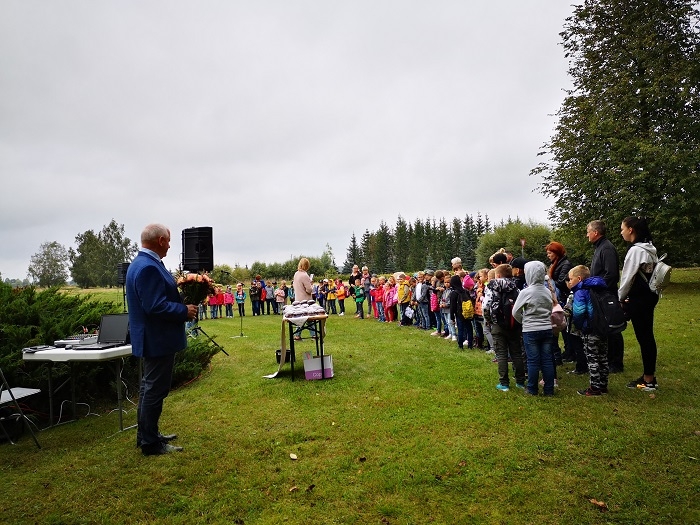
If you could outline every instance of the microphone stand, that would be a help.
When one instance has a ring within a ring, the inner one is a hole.
[[[230,338],[241,338],[246,337],[243,332],[243,317],[239,312],[240,324],[240,335],[238,336],[233,336]]]

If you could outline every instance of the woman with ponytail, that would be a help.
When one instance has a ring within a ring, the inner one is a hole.
[[[643,375],[628,384],[629,388],[640,389],[646,391],[655,391],[658,387],[655,371],[657,356],[657,347],[653,330],[654,309],[660,297],[651,290],[648,284],[648,280],[658,259],[656,249],[653,244],[646,218],[628,217],[621,222],[621,235],[625,241],[631,244],[624,261],[618,293],[619,300],[628,314],[632,323],[634,331],[640,347],[643,364]]]

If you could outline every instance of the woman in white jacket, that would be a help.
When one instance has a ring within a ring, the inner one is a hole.
[[[654,309],[660,297],[648,287],[648,280],[658,259],[656,249],[653,245],[649,228],[646,219],[634,217],[627,217],[621,223],[621,234],[624,240],[632,244],[626,254],[623,266],[618,294],[619,299],[629,316],[640,347],[643,364],[643,375],[627,384],[629,388],[638,388],[647,391],[655,391],[658,387],[655,371],[657,356],[657,345],[654,337],[653,326]]]

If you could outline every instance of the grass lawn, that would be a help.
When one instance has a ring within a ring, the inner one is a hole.
[[[274,354],[280,343],[280,316],[244,317],[242,339],[239,318],[202,321],[202,325],[231,355],[217,354],[210,370],[197,381],[170,393],[160,422],[164,433],[177,432],[185,452],[161,457],[143,457],[135,447],[135,430],[118,432],[117,414],[108,410],[39,433],[40,451],[26,433],[16,446],[0,445],[0,487],[4,498],[0,519],[4,523],[169,523],[298,524],[321,523],[362,524],[512,524],[700,524],[700,368],[697,363],[700,301],[700,271],[674,271],[673,284],[657,307],[656,334],[659,347],[658,392],[651,394],[626,388],[626,383],[641,374],[641,358],[631,327],[625,333],[625,373],[611,376],[609,396],[584,398],[575,391],[587,385],[587,378],[564,374],[572,365],[560,369],[560,387],[555,398],[530,398],[516,388],[505,394],[496,390],[497,368],[482,351],[466,350],[417,330],[352,318],[353,308],[347,300],[349,315],[328,319],[326,351],[334,356],[335,378],[325,381],[304,381],[301,369],[293,383],[288,372],[274,381],[262,378],[277,369]],[[305,339],[296,347],[302,368],[300,351],[313,348],[313,342]],[[136,422],[133,406],[125,416],[126,425]],[[115,290],[113,301],[121,301],[121,290]]]

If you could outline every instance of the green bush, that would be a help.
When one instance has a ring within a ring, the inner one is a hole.
[[[199,335],[198,337],[188,337],[188,344],[186,349],[176,354],[175,364],[172,383],[174,387],[184,384],[198,377],[209,365],[213,356],[219,351],[218,347],[206,337]]]

